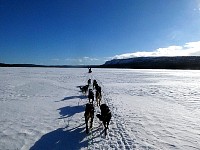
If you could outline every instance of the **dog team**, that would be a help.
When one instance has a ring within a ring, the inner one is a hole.
[[[110,120],[111,120],[111,112],[109,108],[106,104],[101,104],[102,97],[102,93],[101,88],[98,84],[96,80],[93,80],[93,84],[91,80],[92,79],[89,79],[87,85],[83,86],[80,87],[80,90],[85,94],[89,93],[88,94],[88,98],[89,102],[86,105],[84,116],[85,117],[86,131],[87,135],[89,133],[89,129],[91,129],[93,124],[94,114],[94,106],[93,101],[94,103],[94,98],[96,99],[96,103],[97,107],[100,106],[101,114],[98,114],[96,115],[99,120],[103,122],[104,128],[105,137],[107,134],[107,132]],[[95,90],[95,95],[93,91],[93,90]],[[88,126],[89,123],[89,128]]]

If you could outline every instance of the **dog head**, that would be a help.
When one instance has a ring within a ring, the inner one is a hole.
[[[103,121],[103,119],[101,115],[102,114],[97,114],[96,117],[97,115],[97,119],[98,117],[100,121]]]
[[[101,92],[101,87],[97,84],[96,83],[95,88],[96,90],[100,92]]]
[[[111,113],[111,112],[109,108],[106,104],[101,104],[100,108],[101,112],[101,115],[106,116],[110,115]]]
[[[95,80],[93,80],[93,84],[96,85],[97,83],[97,81]]]
[[[92,104],[88,103],[86,104],[86,108],[94,108],[94,106]]]
[[[94,116],[94,108],[93,104],[91,104],[87,103],[86,106],[84,116],[87,118],[91,117],[92,119]]]
[[[101,104],[100,108],[101,110],[102,111],[108,109],[109,109],[107,105],[105,104]]]

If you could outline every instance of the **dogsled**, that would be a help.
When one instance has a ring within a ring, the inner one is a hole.
[[[88,68],[88,73],[92,73],[92,72],[91,68]]]

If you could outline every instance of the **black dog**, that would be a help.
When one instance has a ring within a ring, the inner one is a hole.
[[[100,106],[101,114],[97,114],[96,116],[98,117],[100,121],[102,121],[105,128],[104,130],[105,132],[105,137],[107,135],[107,131],[109,124],[110,121],[112,116],[111,113],[110,109],[109,108],[106,104],[103,104]]]
[[[88,87],[90,86],[86,85],[84,86],[80,86],[80,89],[82,93],[86,94],[88,90]]]
[[[93,80],[93,89],[96,87],[97,83],[97,81],[95,80]]]
[[[92,90],[93,89],[89,89],[88,97],[89,101],[89,103],[92,103],[93,105],[94,98],[94,94]],[[93,102],[90,101],[91,99],[92,101]]]
[[[88,124],[90,118],[90,128],[92,128],[93,121],[94,115],[94,108],[93,104],[91,104],[87,103],[86,106],[84,116],[85,117],[86,131],[87,135],[89,133]]]
[[[96,96],[97,106],[100,106],[100,104],[102,97],[101,87],[96,83],[95,87],[96,91]]]
[[[91,85],[91,79],[88,79],[88,86]]]

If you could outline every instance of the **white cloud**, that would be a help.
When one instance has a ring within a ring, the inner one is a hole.
[[[100,60],[96,58],[92,58],[85,56],[86,57],[78,58],[67,58],[64,60],[70,63],[81,65],[95,64],[99,62],[97,61],[101,61]]]
[[[90,58],[85,56],[85,57],[82,58],[84,59],[90,59]]]
[[[171,46],[164,48],[159,48],[154,51],[150,52],[144,52],[146,51],[141,52],[129,53],[114,56],[113,59],[121,59],[137,57],[150,57],[167,56],[200,56],[200,41],[196,41],[198,42],[191,42],[184,44],[186,45],[180,46]]]
[[[91,61],[95,61],[100,60],[96,58],[84,57],[83,57],[84,60]]]

